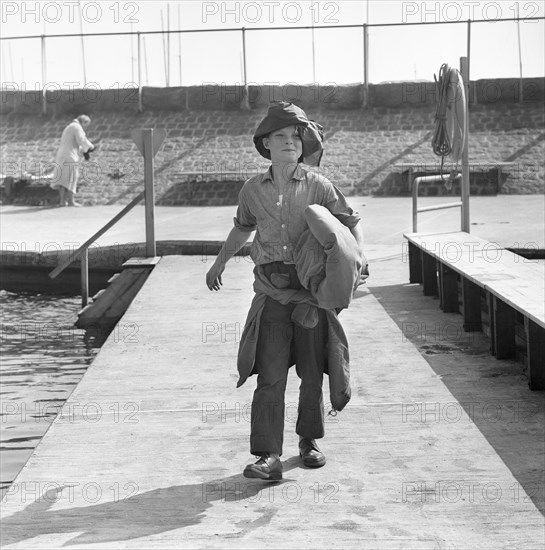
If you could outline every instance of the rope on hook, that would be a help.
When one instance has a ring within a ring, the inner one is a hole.
[[[452,188],[452,184],[458,171],[455,169],[451,170],[448,180],[443,177],[443,168],[445,156],[449,156],[456,165],[461,158],[466,138],[466,105],[463,81],[460,72],[444,63],[440,68],[439,77],[434,76],[439,97],[435,118],[435,129],[432,140],[432,149],[435,155],[441,156],[441,175],[448,191]]]

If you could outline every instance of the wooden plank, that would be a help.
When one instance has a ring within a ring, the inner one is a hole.
[[[440,304],[445,312],[452,311],[455,306],[450,297],[453,292],[450,279],[451,273],[458,272],[462,277],[462,297],[464,321],[464,330],[468,331],[481,329],[489,335],[491,344],[490,351],[498,359],[515,357],[525,360],[528,366],[529,385],[532,390],[545,390],[545,265],[522,257],[485,240],[472,237],[462,232],[446,234],[426,235],[406,234],[410,246],[422,250],[422,265],[425,295],[431,295],[433,291],[432,265],[438,261]],[[486,292],[488,308],[488,327],[481,314],[480,287]],[[517,327],[516,318],[522,314],[524,321],[526,350],[520,349],[525,340]]]
[[[532,280],[529,276],[528,279],[517,278],[509,282],[505,280],[499,281],[493,281],[486,285],[487,289],[493,294],[512,307],[531,319],[535,323],[545,329],[545,302],[544,279],[538,280]]]
[[[481,313],[481,289],[476,285],[463,276],[462,279],[462,289],[463,311],[464,320],[463,323],[463,328],[465,332],[480,331],[482,328]]]
[[[154,171],[154,156],[156,152],[155,147],[156,137],[152,128],[143,130],[144,179],[145,195],[145,222],[146,244],[146,255],[149,257],[156,257],[155,224]],[[159,130],[156,135],[159,136],[159,144],[164,138],[164,131]]]
[[[438,295],[437,268],[437,260],[427,253],[423,251],[422,256],[422,272],[423,294],[426,296]]]
[[[429,255],[446,264],[459,273],[469,277],[477,284],[484,286],[479,280],[478,274],[491,272],[500,274],[504,272],[493,268],[487,269],[489,259],[495,260],[499,250],[500,255],[503,251],[487,241],[469,235],[463,232],[426,235],[405,234],[409,242],[421,249],[426,251]],[[477,278],[472,275],[476,269],[478,273]]]
[[[160,259],[159,255],[153,257],[133,257],[128,260],[122,264],[123,268],[128,267],[145,267],[156,266]]]
[[[492,331],[492,324],[490,312],[491,310],[490,308],[491,294],[481,289],[481,298],[480,302],[481,308],[481,329],[486,337],[492,340],[493,336]],[[491,344],[490,349],[490,353],[493,354],[493,347]]]
[[[506,249],[499,245],[463,232],[455,232],[439,234],[422,234],[408,233],[404,235],[411,244],[426,251],[436,258],[449,264],[451,268],[459,270],[463,269],[467,270],[468,266],[481,264],[489,269],[485,271],[493,276],[501,275],[503,266],[507,266],[516,273],[521,274],[530,272],[534,277],[542,276],[544,271],[543,263],[535,260],[529,260]]]
[[[440,234],[405,234],[410,244],[424,251],[430,256],[443,263],[473,283],[491,292],[512,307],[530,318],[539,325],[545,328],[545,266],[542,262],[525,259],[495,244],[463,232],[455,232]]]
[[[493,322],[494,344],[495,355],[497,359],[512,358],[515,354],[515,341],[514,334],[515,314],[513,309],[496,296],[492,295],[492,316]]]
[[[419,248],[410,242],[408,243],[409,265],[409,279],[410,283],[422,283],[422,265],[421,252]]]
[[[119,273],[114,273],[108,280],[108,281],[106,282],[111,283],[121,274]]]
[[[132,282],[132,284],[125,289],[122,294],[118,295],[115,300],[111,301],[108,308],[104,312],[103,317],[107,320],[114,320],[117,322],[124,314],[131,303],[142,287],[152,270],[145,271],[140,269],[136,271],[137,274]]]
[[[529,375],[529,385],[532,390],[545,390],[545,330],[541,327],[526,317],[524,321],[526,334]]]
[[[494,309],[494,296],[490,293],[486,291],[486,303],[488,314],[488,324],[490,343],[490,353],[496,357],[496,336],[494,322],[495,324]]]
[[[516,311],[515,320],[515,359],[521,362],[525,368],[525,370],[528,374],[527,338],[525,327],[525,318],[520,312]]]
[[[440,296],[440,306],[445,313],[458,312],[458,296],[457,273],[443,263],[439,263],[439,280],[440,284],[439,288]]]
[[[100,289],[92,298],[94,303],[95,302],[98,301],[102,295],[106,292],[106,288],[102,288],[104,289]]]
[[[104,324],[115,324],[119,318],[123,315],[151,272],[152,268],[144,268],[140,266],[135,268],[125,268],[107,289],[100,293],[95,303],[81,311],[76,324],[80,328],[84,328],[95,325]]]

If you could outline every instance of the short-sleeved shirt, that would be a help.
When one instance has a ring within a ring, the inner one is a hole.
[[[325,177],[298,164],[293,176],[287,183],[281,201],[273,179],[271,166],[265,173],[254,176],[245,182],[239,194],[239,203],[234,224],[241,231],[249,232],[257,230],[251,249],[251,257],[256,265],[279,261],[286,263],[294,263],[293,255],[294,249],[300,237],[307,227],[304,212],[307,205],[318,204],[324,206],[347,227],[352,228],[360,221],[360,217],[348,204],[343,194]]]

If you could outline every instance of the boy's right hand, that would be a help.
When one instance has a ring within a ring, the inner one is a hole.
[[[206,276],[206,284],[210,290],[220,290],[220,286],[222,285],[222,280],[221,276],[225,268],[225,264],[216,264],[216,261],[208,272]]]

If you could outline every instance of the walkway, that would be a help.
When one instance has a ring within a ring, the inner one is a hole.
[[[544,425],[543,392],[529,392],[520,364],[490,358],[483,336],[461,331],[461,315],[441,313],[435,298],[423,298],[420,287],[408,284],[408,264],[403,261],[400,234],[407,226],[399,222],[393,202],[367,216],[372,278],[341,317],[351,345],[353,399],[343,412],[328,419],[322,447],[329,460],[319,471],[301,468],[294,427],[297,380],[292,372],[288,389],[283,482],[269,485],[242,477],[242,467],[252,458],[248,455],[249,414],[254,378],[237,390],[235,362],[238,339],[251,298],[252,265],[244,258],[233,259],[226,269],[222,291],[211,294],[202,281],[212,258],[172,256],[163,257],[143,288],[14,483],[2,506],[2,544],[7,548],[287,548],[302,547],[392,549],[542,549],[544,542],[543,496]],[[212,228],[217,211],[209,210],[199,216],[205,228]],[[212,238],[225,228],[225,218]],[[357,198],[371,204],[375,199]]]

